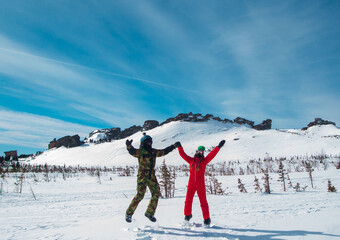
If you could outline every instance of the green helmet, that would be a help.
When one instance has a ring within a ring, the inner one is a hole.
[[[203,151],[204,152],[205,151],[205,147],[203,146],[199,146],[198,149],[198,151]]]

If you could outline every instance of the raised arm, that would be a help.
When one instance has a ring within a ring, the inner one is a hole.
[[[192,163],[194,159],[194,158],[191,157],[187,155],[184,151],[183,147],[180,145],[179,144],[178,150],[180,155],[184,160],[190,164],[192,164]]]
[[[137,158],[139,157],[139,151],[140,153],[139,149],[135,149],[132,145],[132,141],[134,140],[126,140],[126,146],[129,153],[131,155]]]
[[[176,148],[175,144],[171,145],[165,148],[166,149],[158,150],[156,148],[156,156],[159,157],[166,155],[172,151]]]
[[[216,147],[206,156],[205,161],[208,163],[216,156],[219,151],[223,146],[225,144],[225,140],[222,140],[217,147]]]

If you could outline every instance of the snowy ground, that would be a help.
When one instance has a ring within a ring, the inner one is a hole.
[[[188,178],[184,176],[176,178],[176,187],[175,198],[169,199],[160,199],[156,214],[157,222],[153,224],[143,216],[151,195],[148,191],[133,217],[133,222],[129,224],[125,222],[124,217],[125,211],[133,197],[135,193],[136,177],[119,177],[112,173],[102,174],[100,184],[97,177],[84,174],[76,174],[64,180],[61,173],[57,176],[50,175],[52,181],[48,182],[43,180],[43,175],[39,175],[35,182],[30,173],[26,174],[22,193],[16,193],[15,177],[7,177],[0,195],[0,239],[178,239],[219,239],[264,240],[285,239],[289,240],[312,239],[324,240],[331,239],[340,239],[340,193],[327,193],[327,182],[330,178],[333,185],[340,191],[340,177],[339,170],[331,169],[325,171],[315,171],[313,175],[315,188],[311,188],[307,172],[289,174],[293,183],[299,182],[302,186],[309,185],[305,192],[296,192],[290,188],[286,193],[282,191],[277,174],[271,174],[273,194],[266,194],[254,193],[253,181],[254,175],[232,176],[221,176],[217,178],[230,194],[221,196],[213,195],[208,195],[212,222],[212,228],[205,228],[201,226],[203,220],[197,195],[194,200],[192,226],[183,227],[183,211],[186,188]],[[244,184],[249,193],[240,193],[237,188],[237,181],[239,177]],[[31,187],[37,199],[33,198]]]

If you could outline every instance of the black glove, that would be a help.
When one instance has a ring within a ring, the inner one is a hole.
[[[179,142],[175,142],[174,145],[175,148],[177,148],[181,146],[181,143]]]
[[[218,147],[221,148],[222,148],[225,143],[225,140],[223,140],[219,143]]]
[[[127,148],[128,147],[132,145],[132,141],[134,140],[128,140],[127,138],[126,143]]]

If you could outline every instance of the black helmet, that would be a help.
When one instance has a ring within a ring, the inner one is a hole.
[[[144,132],[144,136],[142,137],[140,141],[141,141],[141,145],[145,140],[150,139],[152,142],[152,138],[148,135],[147,136]]]

